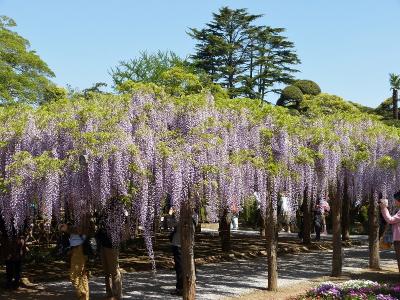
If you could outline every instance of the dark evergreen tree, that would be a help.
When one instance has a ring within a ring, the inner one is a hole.
[[[399,119],[398,112],[398,91],[400,88],[400,75],[391,73],[390,75],[389,73],[390,81],[390,85],[392,90],[392,94],[393,112],[393,119]]]
[[[213,13],[213,20],[202,29],[190,29],[189,35],[197,41],[195,54],[191,56],[196,67],[208,73],[214,82],[219,83],[228,90],[231,97],[244,96],[251,98],[265,99],[267,92],[280,92],[274,86],[278,83],[290,83],[293,78],[292,73],[297,71],[292,66],[300,62],[293,49],[294,45],[283,36],[284,29],[256,25],[255,21],[263,15],[250,15],[246,9],[231,9],[223,6],[218,13]]]

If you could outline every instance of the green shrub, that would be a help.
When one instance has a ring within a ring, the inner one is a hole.
[[[253,228],[257,227],[258,220],[258,216],[259,212],[257,206],[257,202],[255,198],[254,197],[250,197],[244,201],[243,210],[240,214],[239,216],[242,224],[246,226],[255,227]]]
[[[301,90],[298,87],[291,85],[286,87],[282,90],[282,91],[281,95],[276,104],[279,106],[292,107],[296,107],[296,109],[303,100],[304,96]]]
[[[321,93],[321,90],[318,84],[313,81],[309,80],[297,80],[294,84],[294,86],[298,87],[302,92],[303,94],[310,95],[317,95]]]

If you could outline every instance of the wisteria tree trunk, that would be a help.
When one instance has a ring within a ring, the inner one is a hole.
[[[345,178],[344,185],[344,191],[342,209],[342,239],[343,241],[350,240],[350,199],[347,192],[348,192],[348,186],[347,181]]]
[[[261,237],[265,237],[266,235],[266,220],[262,213],[261,212],[260,210],[260,217],[259,215],[260,221],[260,235]]]
[[[372,269],[380,269],[380,265],[379,244],[379,224],[378,220],[379,208],[372,194],[369,200],[368,216],[369,218],[369,267]]]
[[[267,198],[266,224],[270,225],[266,227],[267,250],[268,256],[268,291],[277,291],[278,287],[277,280],[278,280],[277,265],[277,234],[276,236],[277,230],[277,207],[272,202],[270,198]]]
[[[397,120],[398,118],[398,93],[397,89],[393,88],[392,91],[393,89],[392,97],[393,113],[393,118]]]
[[[201,223],[200,221],[197,225],[196,223],[195,232],[197,233],[201,233]]]
[[[333,239],[332,241],[333,245],[332,269],[332,276],[337,277],[341,276],[342,272],[343,253],[341,235],[341,219],[342,197],[339,193],[333,194],[331,191],[332,207]]]
[[[230,231],[230,223],[231,221],[229,215],[225,209],[221,218],[220,217],[219,226],[219,235],[220,233],[222,251],[227,252],[231,251]]]
[[[311,199],[308,199],[308,198],[305,191],[304,196],[303,202],[304,200],[304,202],[302,206],[303,212],[303,243],[306,244],[310,244],[311,242],[312,219],[311,206]]]
[[[196,279],[194,261],[194,254],[193,250],[194,244],[194,226],[192,216],[194,214],[189,201],[184,201],[181,206],[181,215],[180,220],[181,224],[181,236],[182,258],[183,285],[183,299],[188,300],[194,300],[196,292]]]

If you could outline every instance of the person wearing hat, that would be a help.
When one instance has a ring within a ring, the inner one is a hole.
[[[395,215],[391,216],[388,209],[388,200],[386,199],[381,199],[379,202],[380,207],[382,215],[387,223],[392,224],[393,240],[399,271],[400,273],[400,209]],[[393,196],[393,197],[395,201],[395,206],[400,207],[400,191],[397,191]]]

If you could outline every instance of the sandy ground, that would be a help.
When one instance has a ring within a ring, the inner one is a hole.
[[[282,255],[278,258],[279,286],[279,291],[274,293],[266,291],[267,279],[267,260],[264,256],[251,259],[240,259],[229,262],[224,262],[202,265],[197,268],[197,299],[287,299],[303,292],[317,282],[333,278],[328,278],[331,266],[331,250],[307,253]],[[124,294],[124,299],[180,299],[168,294],[174,287],[174,270],[162,270],[154,274],[149,271],[125,273],[123,278]],[[347,276],[342,277],[341,280],[358,277],[363,278],[385,280],[393,282],[400,282],[396,268],[393,250],[386,250],[381,252],[381,262],[384,272],[371,272],[366,269],[368,265],[368,250],[366,246],[344,249],[345,258],[343,271]],[[42,284],[30,289],[22,289],[17,292],[0,294],[0,299],[28,299],[56,299],[60,300],[75,299],[70,283],[66,281],[58,281],[56,282]],[[102,277],[92,277],[90,281],[91,299],[104,299],[104,286]]]

